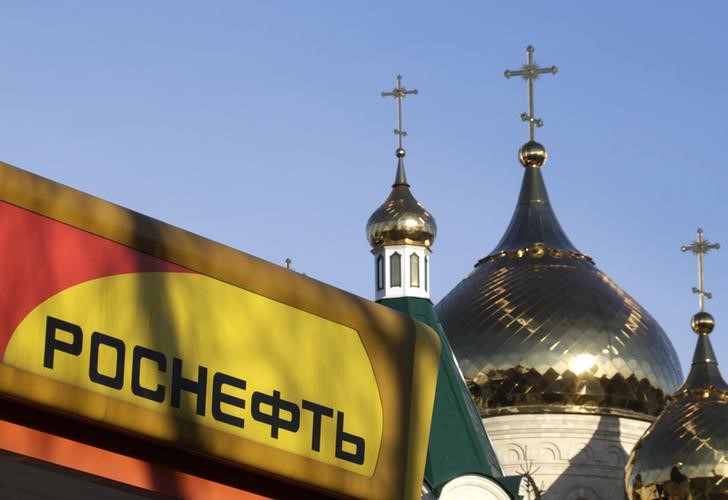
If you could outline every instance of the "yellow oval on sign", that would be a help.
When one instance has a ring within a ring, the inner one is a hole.
[[[100,278],[66,289],[37,306],[17,327],[7,347],[3,362],[19,369],[53,379],[138,406],[371,477],[377,463],[382,437],[382,404],[370,360],[356,330],[209,277],[190,273],[135,273]]]

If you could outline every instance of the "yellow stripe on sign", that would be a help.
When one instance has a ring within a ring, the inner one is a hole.
[[[203,275],[184,273],[134,273],[100,278],[66,289],[37,306],[15,330],[6,350],[4,364],[139,406],[371,477],[377,463],[382,436],[382,402],[368,355],[356,330]]]

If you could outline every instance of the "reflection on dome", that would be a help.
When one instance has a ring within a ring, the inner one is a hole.
[[[381,206],[370,216],[366,227],[367,235],[370,245],[374,248],[385,245],[407,244],[431,247],[435,240],[437,228],[433,217],[413,196],[406,181],[402,159],[399,160],[397,177],[389,196]]]
[[[594,355],[584,353],[582,354],[578,354],[573,360],[569,366],[569,370],[576,375],[580,375],[588,370],[594,366],[596,359]]]
[[[698,394],[685,394],[669,407],[637,445],[629,460],[626,470],[626,486],[629,492],[666,494],[680,488],[692,493],[693,498],[726,498],[728,493],[728,394]],[[663,498],[656,495],[642,498]]]
[[[545,256],[540,258],[502,259],[481,264],[437,305],[437,311],[460,365],[483,414],[496,414],[504,407],[520,407],[523,411],[550,406],[583,406],[572,411],[614,412],[627,411],[656,416],[664,406],[665,396],[673,391],[679,383],[680,371],[676,355],[666,336],[655,320],[612,281],[588,261]]]
[[[640,305],[594,265],[592,259],[578,251],[565,235],[551,207],[540,169],[526,166],[518,204],[506,233],[493,251],[436,306],[436,310],[480,410],[484,416],[504,413],[558,411],[623,414],[646,418],[657,415],[664,407],[666,397],[678,387],[682,376],[675,351],[661,327]]]
[[[690,373],[681,387],[673,396],[673,400],[636,445],[626,465],[625,486],[630,498],[689,498],[728,499],[728,386],[720,372],[717,359],[709,338],[715,326],[715,320],[704,308],[704,300],[712,296],[703,287],[703,256],[710,250],[719,248],[719,244],[711,244],[703,238],[703,231],[698,228],[698,239],[692,245],[682,247],[683,251],[690,250],[698,256],[699,284],[693,291],[699,294],[699,312],[694,315],[691,321],[691,328],[698,336]]]

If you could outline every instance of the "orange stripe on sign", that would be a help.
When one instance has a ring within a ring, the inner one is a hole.
[[[0,360],[3,356],[9,337],[24,317],[44,300],[69,287],[100,277],[135,272],[193,272],[182,267],[54,220],[4,202],[0,202],[0,303]]]
[[[188,499],[222,500],[233,499],[258,499],[267,498],[258,495],[162,466],[116,453],[44,432],[5,421],[0,421],[0,448],[22,455],[147,490]]]

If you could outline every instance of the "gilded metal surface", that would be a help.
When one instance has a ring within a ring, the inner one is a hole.
[[[404,156],[404,151],[402,143],[402,140],[408,133],[402,129],[402,100],[408,95],[415,95],[418,93],[418,89],[409,90],[401,86],[401,82],[402,78],[401,75],[397,75],[397,86],[390,92],[381,92],[381,96],[384,97],[391,96],[395,98],[397,102],[397,122],[398,126],[394,130],[394,134],[398,136],[398,143],[397,156],[400,157]]]
[[[714,352],[708,335],[700,335],[698,339],[690,372],[687,378],[678,391],[676,397],[682,394],[689,392],[701,393],[705,391],[715,391],[728,394],[728,385],[725,381],[720,373],[716,356]]]
[[[594,265],[586,260],[557,259],[547,255],[539,258],[528,257],[518,260],[502,259],[481,264],[438,304],[436,310],[482,415],[516,411],[543,411],[544,407],[571,412],[570,406],[590,407],[595,412],[634,412],[654,417],[664,408],[665,396],[677,388],[681,377],[678,359],[663,330],[647,312]]]
[[[397,128],[393,131],[398,137],[398,147],[395,152],[398,162],[396,177],[389,196],[385,201],[370,217],[366,226],[367,238],[370,244],[374,248],[385,245],[404,244],[410,244],[430,247],[434,242],[436,234],[436,222],[432,216],[414,197],[410,192],[406,177],[403,159],[406,153],[402,146],[402,140],[407,134],[402,128],[402,101],[407,95],[419,93],[416,89],[409,90],[401,86],[401,76],[397,74],[397,86],[390,92],[381,92],[382,97],[391,96],[397,100]]]
[[[544,146],[537,142],[533,141],[529,141],[520,148],[518,154],[520,163],[525,167],[534,167],[539,168],[544,165],[548,158],[547,152]]]
[[[604,413],[625,413],[647,419],[657,415],[665,405],[665,397],[677,389],[682,377],[676,353],[661,327],[642,307],[573,246],[561,228],[551,207],[540,169],[526,167],[517,207],[507,231],[494,250],[477,264],[475,270],[451,291],[435,308],[482,415],[515,412],[569,411]]]
[[[703,255],[720,246],[703,239],[703,231],[699,227],[696,241],[690,245],[681,247],[682,252],[689,251],[698,256],[698,287],[692,290],[699,295],[700,311],[692,317],[691,326],[698,338],[689,375],[681,387],[673,396],[673,400],[640,440],[629,457],[626,468],[625,486],[630,498],[698,498],[723,499],[728,498],[728,386],[720,372],[717,359],[709,337],[715,325],[713,317],[704,310],[704,299],[711,296],[704,290],[703,273]]]
[[[405,177],[402,161],[400,157],[397,176],[391,192],[387,199],[370,217],[366,225],[367,237],[370,245],[374,248],[384,245],[403,244],[411,244],[429,247],[434,243],[437,229],[435,219],[414,197],[411,193]]]
[[[728,386],[720,374],[713,350],[708,335],[701,335],[698,340],[691,371],[685,383],[675,395],[673,401],[648,430],[632,452],[626,466],[625,485],[630,498],[656,498],[683,490],[684,495],[674,498],[688,498],[688,492],[695,498],[728,498]]]
[[[661,495],[682,490],[691,493],[693,498],[718,498],[719,494],[728,495],[728,397],[711,394],[706,398],[691,394],[676,401],[658,419],[645,438],[638,443],[627,464],[625,480],[630,499],[636,498],[647,499],[667,497]],[[673,498],[689,498],[685,495]],[[635,493],[642,494],[639,498]]]
[[[593,260],[589,257],[577,251],[566,251],[561,249],[548,247],[541,242],[537,242],[529,246],[510,251],[500,251],[490,255],[478,262],[479,264],[500,259],[516,259],[533,258],[537,259],[548,255],[556,259],[572,259],[588,261],[593,264]]]
[[[705,335],[710,334],[713,330],[715,326],[715,321],[712,315],[704,311],[700,311],[694,315],[691,319],[691,329],[696,333],[701,335]]]
[[[507,79],[513,76],[520,76],[527,81],[528,87],[528,92],[529,112],[520,114],[522,120],[529,122],[529,136],[531,142],[535,142],[535,127],[543,127],[543,121],[539,118],[535,118],[534,107],[534,97],[533,82],[540,77],[541,74],[556,74],[558,70],[556,66],[552,66],[548,68],[542,68],[533,62],[533,52],[536,50],[530,45],[526,48],[527,58],[527,63],[519,70],[513,71],[509,70],[505,70],[504,75]]]
[[[545,253],[550,253],[554,257],[572,258],[591,261],[589,257],[580,252],[570,241],[561,227],[552,209],[541,170],[536,168],[525,168],[524,175],[517,205],[510,223],[504,235],[493,251],[478,264],[512,255],[517,258],[540,253],[537,249],[542,246]]]
[[[709,240],[703,238],[703,230],[700,228],[697,229],[697,239],[689,245],[682,246],[680,251],[685,252],[689,251],[698,257],[698,276],[699,286],[692,288],[693,293],[699,294],[699,302],[700,312],[704,311],[704,298],[712,299],[712,294],[704,290],[703,256],[711,250],[720,248],[720,244],[716,243],[710,243]]]

